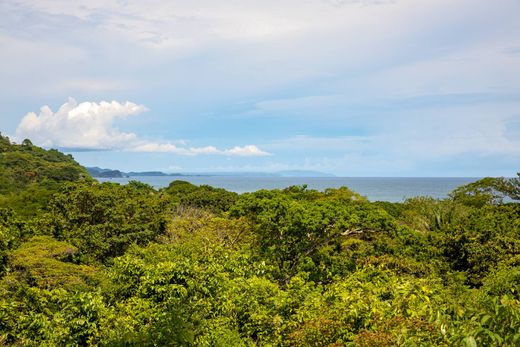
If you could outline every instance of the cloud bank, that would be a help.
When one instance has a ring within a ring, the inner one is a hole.
[[[47,105],[41,107],[39,115],[33,112],[27,113],[22,119],[16,130],[16,138],[20,141],[25,138],[31,139],[35,144],[45,147],[59,148],[71,151],[117,150],[121,151],[169,153],[191,156],[200,155],[249,156],[267,156],[271,154],[261,150],[256,145],[237,146],[227,149],[219,149],[213,146],[197,147],[182,147],[170,142],[150,142],[142,139],[135,133],[121,131],[115,127],[114,122],[119,119],[123,119],[140,114],[148,110],[145,106],[129,102],[120,103],[116,101],[87,102],[77,103],[75,99],[71,98],[55,112]]]
[[[198,147],[180,147],[171,143],[156,143],[147,142],[138,144],[131,148],[131,151],[136,152],[174,153],[181,155],[193,156],[196,155],[214,155],[237,156],[247,157],[256,156],[268,156],[272,154],[261,150],[255,145],[247,145],[242,147],[238,146],[228,149],[220,150],[214,146]]]
[[[108,167],[140,164],[143,171],[179,164],[188,171],[207,171],[211,168],[297,168],[332,172],[338,175],[514,175],[520,166],[520,1],[516,0],[342,0],[183,1],[88,0],[4,0],[0,2],[0,77],[0,129],[13,135],[29,105],[42,105],[74,95],[80,100],[137,100],[153,109],[153,122],[140,117],[116,118],[97,132],[106,134],[97,142],[76,131],[67,140],[51,131],[39,140],[49,145],[118,150],[74,154],[87,165]],[[22,133],[44,133],[23,128]],[[180,137],[193,140],[182,144]]]

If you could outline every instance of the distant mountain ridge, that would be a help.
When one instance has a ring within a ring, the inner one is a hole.
[[[110,169],[95,167],[86,167],[87,170],[92,177],[96,178],[124,178],[140,176],[184,176],[179,173],[170,173],[170,174],[158,171],[134,172],[130,172],[126,173],[119,170],[114,169]]]
[[[122,173],[122,172],[118,170],[104,169],[97,167],[87,167],[86,169],[92,177],[105,178],[119,178],[128,177]]]
[[[226,176],[269,177],[335,177],[335,175],[318,171],[302,170],[290,170],[274,172],[217,172],[195,173],[165,173],[160,171],[130,172],[123,172],[119,170],[109,169],[105,169],[97,167],[88,167],[86,168],[92,177],[103,178],[124,178],[144,176],[147,177],[171,177],[194,176]]]

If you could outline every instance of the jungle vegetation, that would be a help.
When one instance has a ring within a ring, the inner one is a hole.
[[[123,185],[97,182],[70,156],[36,147],[27,140],[18,145],[0,137],[0,345],[27,346],[477,346],[520,346],[520,178],[487,178],[459,188],[444,200],[419,197],[400,203],[372,202],[345,187],[321,192],[297,185],[283,190],[264,190],[239,195],[225,190],[177,181],[160,190],[136,181]]]

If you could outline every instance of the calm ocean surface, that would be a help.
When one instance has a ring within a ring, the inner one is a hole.
[[[480,178],[404,178],[393,177],[389,178],[373,177],[286,177],[256,177],[234,176],[184,176],[176,177],[166,176],[159,177],[138,176],[130,178],[114,178],[110,179],[98,178],[102,183],[107,181],[125,184],[130,180],[137,180],[151,185],[156,188],[166,187],[172,181],[177,179],[187,181],[197,185],[209,185],[240,193],[256,191],[262,189],[276,189],[285,188],[292,185],[300,185],[307,184],[309,189],[323,190],[327,188],[336,188],[345,186],[373,201],[381,201],[400,202],[407,198],[418,196],[430,196],[436,198],[443,198],[456,187],[473,182]]]

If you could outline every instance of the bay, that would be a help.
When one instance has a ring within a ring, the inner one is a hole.
[[[480,178],[460,177],[434,177],[430,178],[424,177],[260,177],[238,176],[136,176],[128,178],[96,178],[101,182],[112,182],[124,184],[134,180],[149,184],[157,189],[167,187],[173,180],[183,180],[198,185],[208,185],[239,193],[251,192],[263,189],[282,189],[294,185],[307,185],[308,189],[323,190],[327,188],[336,188],[345,186],[366,197],[371,201],[378,201],[401,202],[408,198],[419,196],[430,196],[434,198],[445,198],[455,188],[475,181]]]

